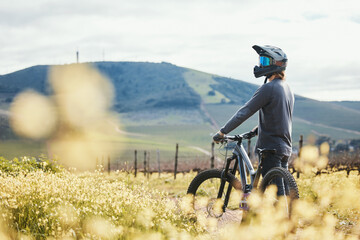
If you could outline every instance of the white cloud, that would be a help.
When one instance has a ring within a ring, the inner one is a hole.
[[[107,0],[103,1],[87,0],[65,0],[59,1],[36,0],[32,1],[16,1],[0,2],[0,26],[1,36],[7,36],[0,39],[0,74],[6,73],[36,64],[61,64],[75,61],[75,51],[80,50],[80,61],[93,61],[104,60],[123,61],[164,61],[220,75],[246,80],[261,85],[262,79],[254,79],[252,70],[258,58],[251,46],[255,44],[271,44],[283,48],[289,56],[288,80],[296,93],[305,95],[322,89],[321,97],[330,99],[333,95],[330,91],[333,86],[338,86],[337,79],[341,78],[343,83],[342,88],[348,88],[353,92],[358,90],[359,69],[358,52],[354,47],[360,37],[359,13],[360,9],[358,1],[310,0],[300,2],[283,0],[267,1],[247,1],[229,0],[225,1],[185,0],[181,1],[163,0],[152,1],[146,0],[123,1]],[[360,94],[345,94],[348,99],[360,100]],[[330,94],[326,98],[327,87]]]

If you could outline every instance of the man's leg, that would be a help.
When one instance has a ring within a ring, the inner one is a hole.
[[[262,165],[263,163],[262,176],[264,177],[268,171],[272,168],[277,167],[281,167],[287,169],[288,167],[288,161],[289,157],[287,156],[280,155],[274,154],[267,154],[264,159]],[[276,180],[275,178],[274,184],[276,184],[278,189],[277,194],[278,196],[285,195],[286,191],[285,188],[284,179],[278,178]]]

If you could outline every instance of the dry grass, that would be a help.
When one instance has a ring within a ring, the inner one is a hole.
[[[48,173],[39,170],[32,172],[26,172],[15,175],[2,174],[0,181],[0,206],[2,210],[1,220],[5,223],[1,235],[10,239],[25,237],[32,239],[44,239],[53,237],[59,239],[137,239],[141,238],[162,239],[227,239],[233,236],[243,236],[242,239],[357,239],[359,235],[360,191],[359,177],[352,173],[348,178],[344,172],[317,176],[310,174],[297,180],[302,198],[294,206],[291,220],[289,220],[281,209],[281,204],[275,204],[271,195],[263,196],[254,192],[250,197],[251,210],[242,221],[235,224],[219,225],[217,219],[197,215],[192,212],[185,195],[188,184],[196,173],[180,174],[175,181],[171,174],[162,174],[160,178],[155,173],[148,179],[141,175],[136,178],[132,175],[123,172],[113,173],[110,176],[101,172],[85,173],[78,174],[65,171],[58,173]]]

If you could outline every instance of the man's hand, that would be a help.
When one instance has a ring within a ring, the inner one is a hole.
[[[218,144],[220,142],[224,139],[225,134],[220,131],[218,131],[213,137],[213,141]]]

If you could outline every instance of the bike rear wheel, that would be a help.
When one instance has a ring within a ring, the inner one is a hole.
[[[239,191],[242,191],[241,183],[235,176],[230,173],[227,174],[225,187],[221,198],[216,198],[218,197],[218,193],[221,183],[222,170],[216,169],[212,169],[201,172],[197,175],[192,181],[189,186],[187,193],[193,195],[193,207],[196,212],[201,211],[205,213],[209,216],[218,218],[223,215],[223,206],[225,199],[226,192],[230,184],[234,188],[230,196],[229,203],[227,209],[239,208],[240,195]]]
[[[274,200],[275,204],[279,202],[279,200],[283,200],[283,206],[286,212],[286,213],[290,218],[292,206],[293,201],[299,198],[299,193],[298,188],[296,182],[294,178],[289,171],[283,168],[279,167],[274,168],[270,169],[268,173],[264,177],[260,185],[260,190],[266,194],[268,189],[275,186],[277,190],[276,195]]]

